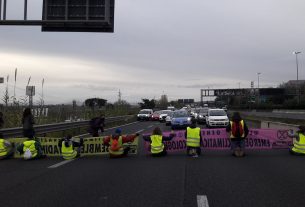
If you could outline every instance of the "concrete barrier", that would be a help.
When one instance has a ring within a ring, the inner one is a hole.
[[[299,125],[288,124],[279,122],[263,121],[261,121],[261,126],[262,130],[263,128],[267,128],[280,129],[289,130],[295,132],[299,129],[298,128]]]

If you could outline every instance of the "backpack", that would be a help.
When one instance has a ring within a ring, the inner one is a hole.
[[[232,135],[235,137],[241,137],[244,133],[244,129],[243,129],[241,121],[239,122],[234,122],[232,123],[232,127],[231,132],[232,130]]]

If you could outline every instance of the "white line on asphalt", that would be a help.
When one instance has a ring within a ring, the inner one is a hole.
[[[73,161],[76,159],[72,159],[70,160],[66,160],[56,164],[48,167],[49,168],[56,168],[63,165]]]
[[[134,133],[139,133],[145,130],[143,129],[141,130],[140,130]]]
[[[105,131],[108,130],[114,129],[120,127],[127,126],[133,124],[138,123],[138,121],[130,123],[127,124],[114,127],[110,128],[106,128]],[[89,133],[85,133],[87,134],[84,134],[76,136],[74,137],[80,137],[84,136],[89,135]]]
[[[206,195],[197,195],[197,206],[200,207],[209,207],[208,200]]]

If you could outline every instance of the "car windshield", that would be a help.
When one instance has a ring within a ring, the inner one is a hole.
[[[208,113],[208,109],[202,109],[201,108],[200,113],[207,114]]]
[[[160,112],[162,113],[160,114],[168,114],[172,112],[169,110],[164,110]]]
[[[177,112],[173,114],[174,119],[175,118],[184,117],[188,117],[188,113],[184,111],[180,112]]]
[[[153,115],[160,115],[160,112],[154,112]]]
[[[173,114],[173,112],[169,112],[168,111],[167,116],[172,116]]]
[[[147,110],[144,111],[140,111],[139,114],[150,114],[150,111],[145,111]]]
[[[223,110],[211,110],[209,113],[210,116],[226,116],[226,112]]]

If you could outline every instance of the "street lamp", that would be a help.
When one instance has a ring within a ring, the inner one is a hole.
[[[296,61],[297,75],[297,84],[296,82],[297,88],[298,102],[299,105],[300,101],[300,97],[299,88],[298,73],[298,54],[302,53],[300,51],[296,51],[292,53],[296,55]]]

